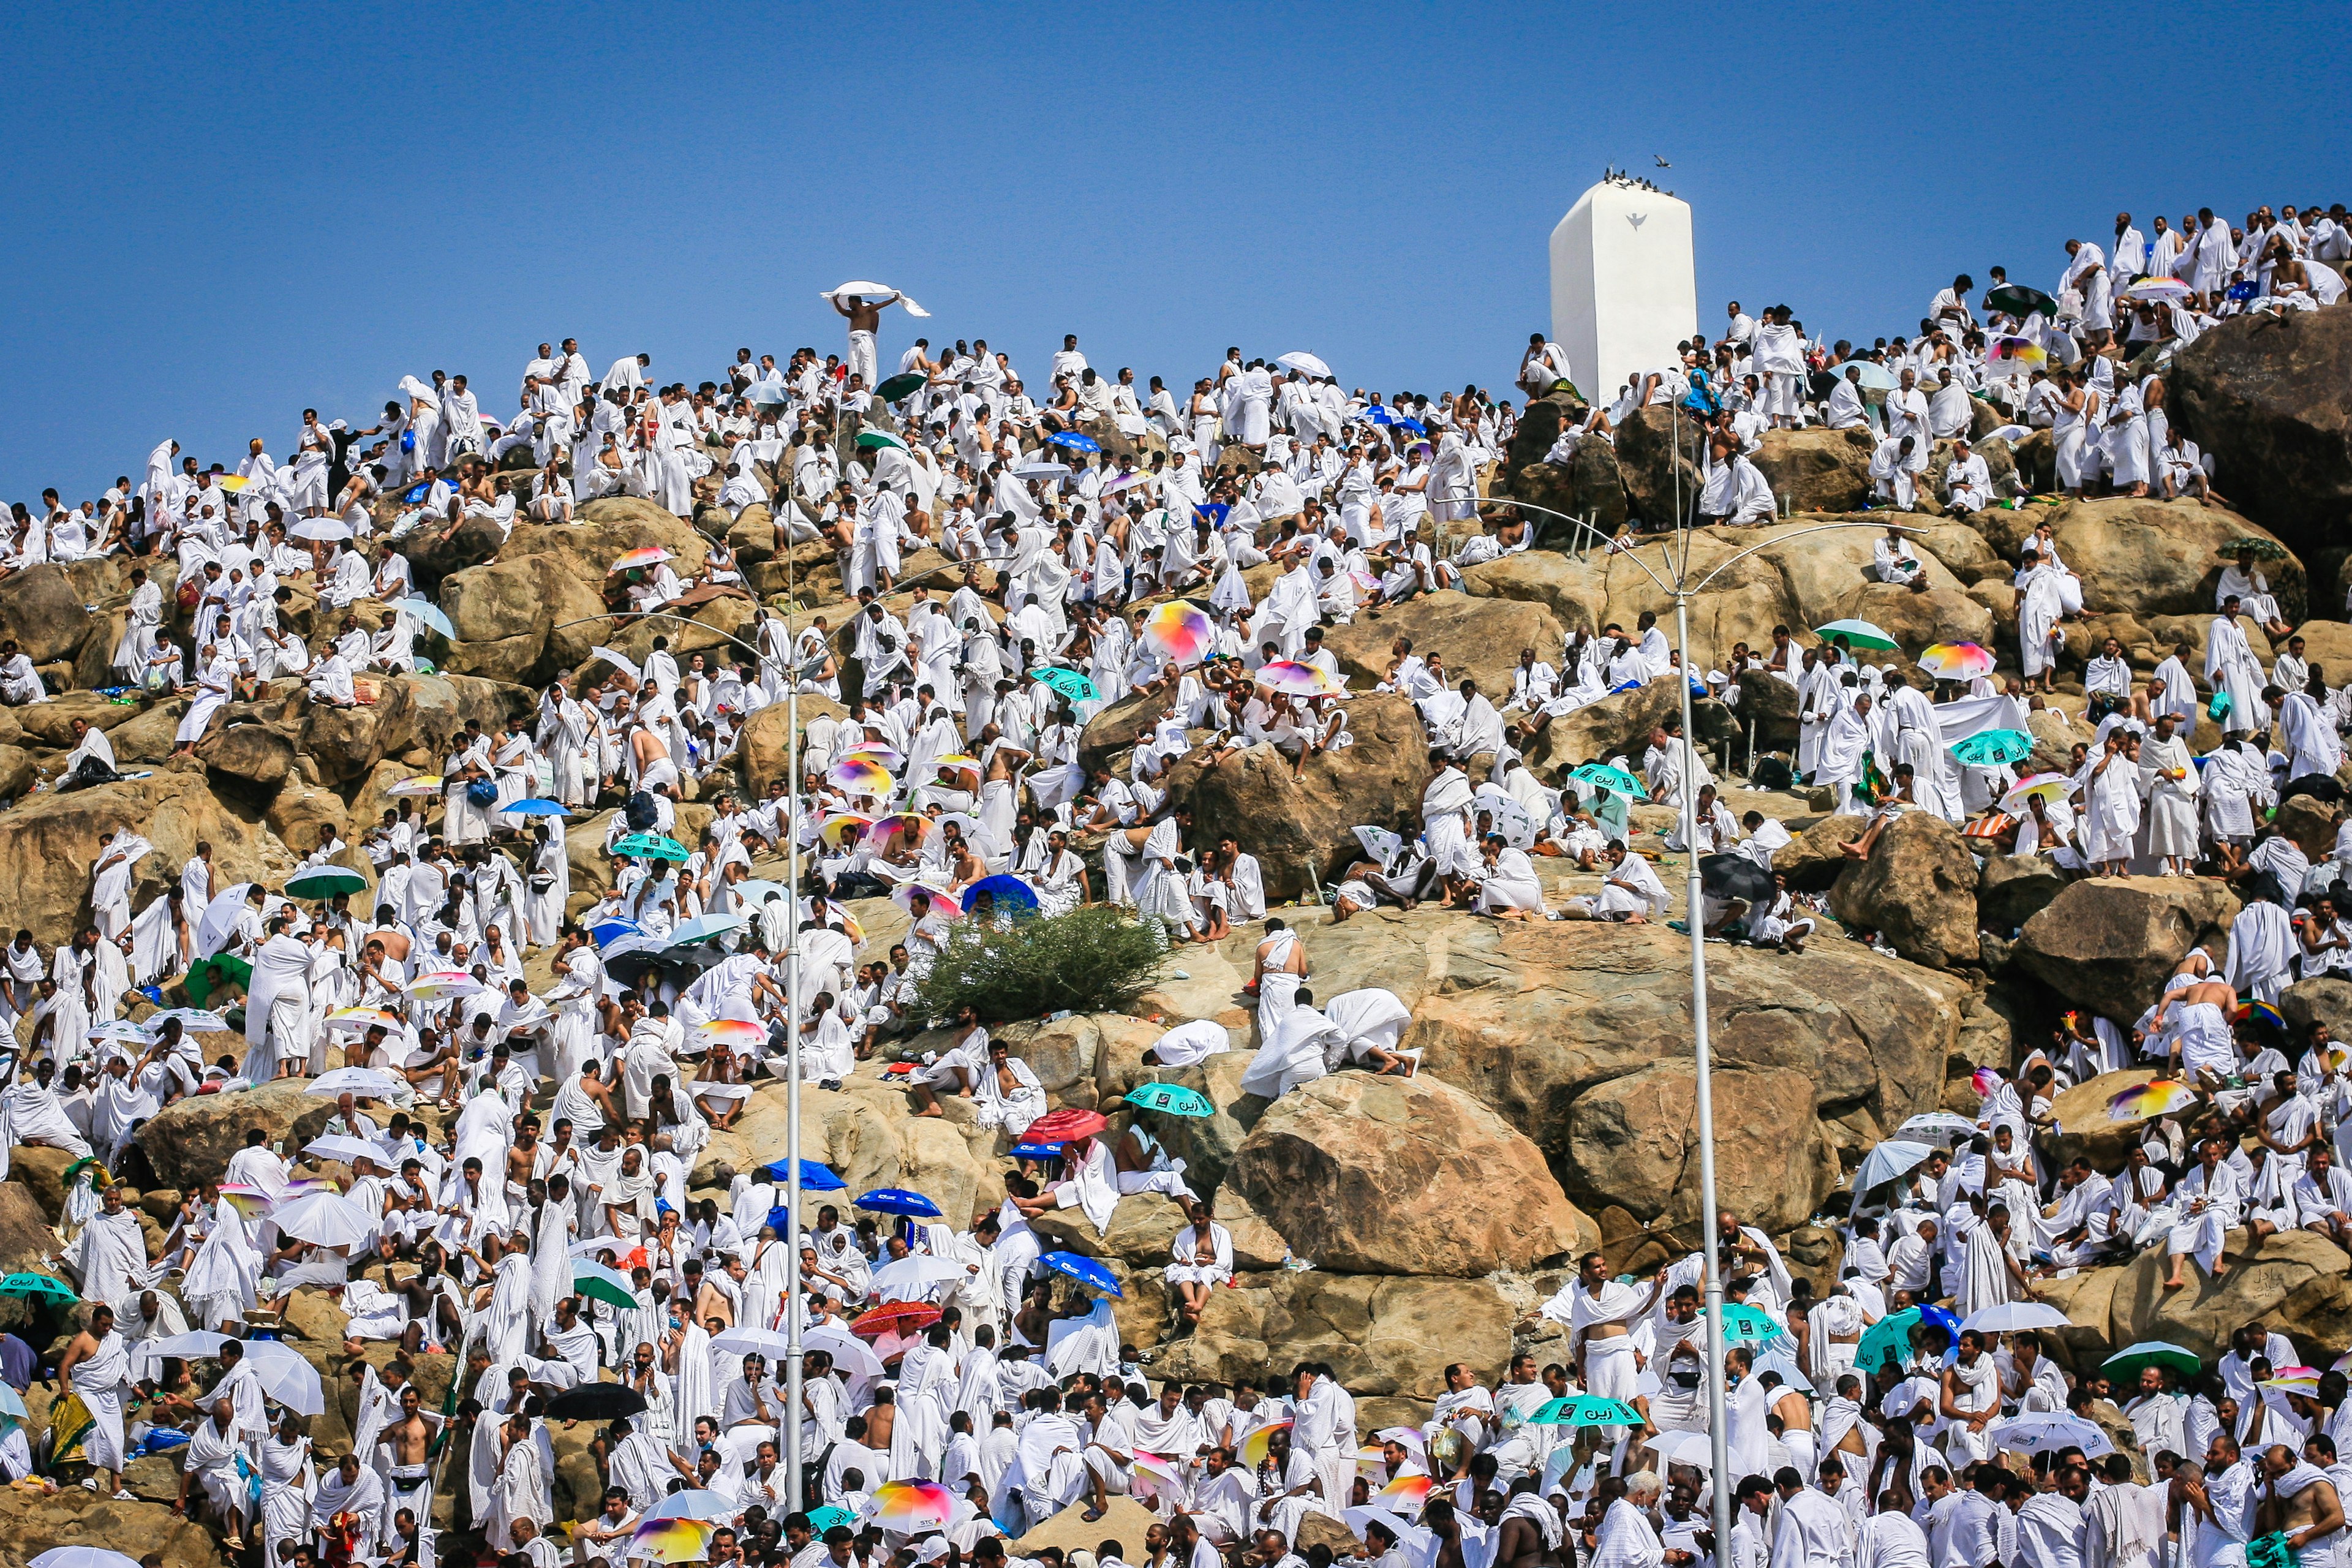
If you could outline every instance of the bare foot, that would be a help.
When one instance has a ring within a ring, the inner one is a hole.
[[[1858,841],[1842,841],[1838,847],[1844,856],[1859,859],[1866,857]]]

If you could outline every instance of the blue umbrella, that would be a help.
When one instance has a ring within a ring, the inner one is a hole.
[[[910,1217],[935,1218],[941,1216],[942,1211],[930,1200],[919,1193],[899,1189],[882,1188],[869,1192],[854,1200],[852,1207],[871,1212],[889,1214]]]
[[[1039,1260],[1045,1267],[1076,1279],[1082,1283],[1113,1297],[1123,1298],[1123,1292],[1116,1278],[1105,1265],[1097,1260],[1065,1251],[1045,1253]]]
[[[614,917],[598,922],[591,928],[592,939],[601,950],[620,938],[641,934],[643,930],[637,922],[618,917]]]
[[[1948,749],[1956,759],[1966,764],[1981,766],[2002,765],[2021,760],[2032,752],[2033,742],[2030,734],[2015,730],[1998,729],[1980,731],[1953,742]]]
[[[407,597],[393,602],[395,609],[411,616],[450,640],[457,640],[454,626],[441,610],[428,601],[418,597]]]
[[[1409,418],[1399,417],[1392,422],[1396,426],[1415,434],[1423,435],[1427,434],[1427,426],[1421,422]]]
[[[824,1164],[803,1159],[799,1163],[801,1185],[803,1192],[825,1192],[845,1190],[846,1184]],[[790,1170],[788,1160],[777,1160],[761,1168],[772,1182],[782,1184],[789,1180]]]
[[[1041,1161],[1061,1158],[1066,1145],[1060,1143],[1035,1143],[1024,1142],[1014,1146],[1011,1152],[1012,1157],[1022,1160]]]
[[[1226,521],[1231,510],[1229,503],[1196,504],[1193,510],[1196,519],[1206,521],[1213,528],[1221,528]]]
[[[1099,444],[1092,438],[1075,432],[1066,431],[1053,434],[1046,438],[1048,444],[1060,446],[1075,451],[1098,454],[1101,450]]]
[[[500,809],[504,815],[528,816],[568,816],[571,813],[561,803],[551,800],[530,798],[517,801]]]
[[[673,947],[687,946],[741,929],[745,922],[739,914],[703,914],[675,928],[667,945]]]
[[[1396,417],[1386,405],[1375,404],[1369,406],[1365,411],[1364,416],[1378,425],[1386,426],[1394,423]]]
[[[998,908],[1011,907],[1019,911],[1035,911],[1040,906],[1034,889],[1024,879],[1009,874],[994,874],[971,884],[962,894],[963,904],[969,909],[975,896],[984,892],[990,895]]]

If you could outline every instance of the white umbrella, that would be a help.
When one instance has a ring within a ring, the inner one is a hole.
[[[1067,476],[1071,471],[1068,466],[1058,462],[1040,460],[1024,463],[1014,468],[1013,471],[1015,477],[1026,479],[1033,478],[1059,478]]]
[[[819,1326],[803,1331],[803,1350],[824,1350],[833,1356],[835,1366],[852,1378],[880,1377],[886,1372],[882,1363],[868,1343],[844,1330]]]
[[[254,1341],[246,1342],[244,1357],[255,1364],[258,1380],[266,1395],[279,1405],[302,1415],[318,1415],[324,1412],[323,1388],[319,1373],[291,1347],[278,1341]]]
[[[618,651],[598,644],[591,647],[590,654],[591,658],[601,658],[616,669],[635,679],[641,679],[641,668],[635,662]]]
[[[1818,1392],[1798,1365],[1791,1352],[1784,1347],[1790,1342],[1783,1338],[1777,1346],[1754,1358],[1750,1370],[1751,1375],[1760,1376],[1765,1372],[1777,1372],[1785,1385],[1801,1393],[1812,1394]]]
[[[645,1521],[677,1519],[705,1521],[726,1518],[740,1511],[742,1505],[735,1500],[709,1489],[693,1489],[674,1492],[645,1511],[641,1518]]]
[[[304,1092],[331,1098],[348,1092],[362,1098],[390,1098],[398,1093],[403,1085],[389,1074],[376,1068],[346,1067],[333,1069],[311,1081]]]
[[[1402,837],[1391,830],[1371,826],[1359,825],[1350,830],[1367,855],[1384,866],[1392,859],[1405,846]]]
[[[1868,1193],[1880,1185],[1895,1180],[1925,1162],[1936,1151],[1927,1143],[1897,1140],[1880,1142],[1866,1156],[1854,1178],[1853,1209],[1858,1210]]]
[[[1662,1434],[1649,1446],[1656,1451],[1662,1463],[1681,1465],[1708,1471],[1713,1468],[1710,1434],[1703,1432],[1675,1431]]]
[[[357,1246],[375,1229],[375,1221],[362,1205],[336,1192],[324,1191],[306,1194],[273,1210],[269,1216],[282,1233],[321,1247]]]
[[[1948,1140],[1972,1136],[1979,1130],[1973,1120],[1954,1113],[1939,1111],[1912,1116],[1899,1126],[1897,1132],[1908,1139],[1939,1144]]]
[[[888,286],[868,280],[851,280],[822,293],[821,297],[832,301],[842,296],[862,297],[888,295],[898,292]],[[904,307],[908,314],[919,318],[929,318],[929,312],[900,292],[895,302]]]
[[[1433,1539],[1430,1531],[1409,1522],[1389,1509],[1368,1505],[1361,1507],[1349,1507],[1342,1510],[1342,1519],[1360,1540],[1364,1538],[1367,1526],[1376,1522],[1387,1529],[1409,1560],[1414,1559]]]
[[[303,1148],[302,1154],[350,1163],[363,1157],[382,1165],[389,1163],[383,1148],[358,1138],[343,1135],[325,1135],[314,1140]]]
[[[289,531],[291,537],[307,541],[332,542],[348,541],[352,538],[352,532],[348,524],[333,519],[320,518],[303,520]]]
[[[91,1546],[69,1545],[54,1548],[32,1559],[30,1568],[140,1568],[137,1560],[119,1552]]]
[[[2070,1446],[2080,1447],[2086,1458],[2098,1458],[2115,1451],[2105,1431],[2093,1422],[2071,1415],[2036,1413],[1991,1423],[1983,1433],[1990,1449],[2035,1453],[2053,1452]]]
[[[711,1351],[732,1354],[761,1354],[772,1362],[790,1357],[791,1343],[787,1335],[769,1331],[736,1327],[711,1340]]]
[[[966,1270],[961,1263],[926,1254],[913,1254],[874,1270],[871,1277],[872,1292],[878,1301],[908,1301],[923,1300],[927,1292],[940,1283],[966,1279]]]
[[[215,1356],[221,1345],[233,1336],[209,1331],[192,1331],[178,1335],[140,1342],[131,1346],[132,1351],[155,1356],[185,1359],[202,1359]]]
[[[1312,353],[1300,351],[1283,354],[1275,363],[1318,377],[1329,377],[1332,374],[1325,363]]]
[[[2066,1313],[2047,1303],[2033,1301],[2014,1301],[1984,1308],[1969,1315],[1960,1325],[1962,1331],[1975,1330],[1991,1333],[2008,1333],[2043,1329],[2064,1329],[2072,1324]]]
[[[214,896],[207,903],[199,921],[195,935],[197,953],[208,956],[218,952],[226,945],[252,883],[236,884]]]

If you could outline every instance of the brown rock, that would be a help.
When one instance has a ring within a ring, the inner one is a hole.
[[[1170,1378],[1226,1382],[1287,1369],[1300,1360],[1328,1361],[1342,1384],[1359,1398],[1391,1395],[1433,1401],[1444,1393],[1443,1367],[1454,1362],[1465,1362],[1488,1381],[1505,1371],[1511,1346],[1511,1310],[1493,1285],[1482,1280],[1335,1274],[1319,1270],[1236,1278],[1243,1289],[1216,1290],[1194,1333],[1165,1348],[1154,1370]]]
[[[1874,929],[1904,957],[1939,970],[1974,963],[1978,950],[1976,908],[1972,897],[1979,877],[1973,856],[1956,829],[1931,812],[1912,809],[1885,826],[1866,861],[1849,861],[1832,889],[1831,909],[1843,924]]]
[[[233,1093],[191,1096],[166,1107],[140,1129],[135,1140],[158,1184],[188,1189],[218,1179],[231,1156],[245,1147],[247,1130],[258,1128],[273,1145],[294,1138],[298,1121],[313,1111],[324,1111],[315,1119],[321,1125],[333,1112],[333,1101],[305,1094],[299,1079],[257,1086]]]
[[[2237,1329],[2255,1324],[2287,1334],[2305,1354],[2326,1354],[2352,1333],[2352,1279],[2347,1279],[2347,1253],[2315,1232],[2298,1229],[2267,1237],[2252,1246],[2245,1232],[2233,1229],[2225,1238],[2223,1258],[2229,1271],[2220,1281],[2208,1279],[2193,1262],[2185,1268],[2189,1286],[2169,1293],[2161,1289],[2168,1260],[2163,1247],[2151,1248],[2120,1269],[2110,1307],[2110,1342],[2118,1346],[2154,1339],[2175,1343],[2209,1361],[2225,1352]]]
[[[764,798],[771,784],[787,778],[790,740],[790,704],[777,701],[761,709],[746,721],[739,737],[736,756],[745,778],[745,785],[753,799]],[[848,711],[836,702],[804,694],[799,698],[799,713],[803,737],[808,725],[821,717],[842,720]]]
[[[1865,428],[1837,430],[1814,426],[1801,430],[1775,430],[1764,432],[1761,450],[1751,458],[1779,497],[1795,512],[1848,513],[1859,510],[1874,491],[1868,470],[1875,444],[1872,432]]]
[[[1978,924],[2004,935],[2018,929],[2057,897],[2069,879],[2050,858],[2037,855],[1990,857],[1980,875],[1977,893]]]
[[[226,1568],[216,1538],[205,1526],[176,1515],[166,1505],[147,1501],[118,1501],[69,1485],[51,1496],[11,1488],[0,1490],[0,1566],[19,1568],[50,1549],[65,1546],[88,1547],[115,1552],[134,1562],[153,1552],[173,1568]]]
[[[2205,879],[2137,878],[2088,879],[2072,883],[2025,924],[2018,955],[2029,972],[2069,999],[2118,1022],[2128,1023],[2159,995],[2163,983],[2192,945],[2207,944],[2217,956],[2241,900],[2222,884]]]
[[[2161,1076],[2155,1069],[2136,1068],[2099,1076],[2061,1092],[2053,1103],[2052,1113],[2058,1126],[2052,1143],[2053,1158],[2062,1164],[2084,1156],[2103,1173],[2111,1174],[2121,1169],[2130,1151],[2146,1140],[2147,1127],[2143,1121],[2116,1121],[2108,1115],[2108,1105],[2116,1095]]]
[[[295,752],[291,741],[282,732],[263,723],[246,722],[211,731],[197,748],[198,760],[216,777],[273,792],[293,769]]]
[[[1334,654],[1351,686],[1361,691],[1381,679],[1392,659],[1391,647],[1397,637],[1410,637],[1414,652],[1425,658],[1433,652],[1443,655],[1450,686],[1467,677],[1499,708],[1507,700],[1520,650],[1532,647],[1541,661],[1557,666],[1563,639],[1561,626],[1547,608],[1535,603],[1475,599],[1450,590],[1418,597],[1371,615],[1359,615],[1350,625],[1326,628],[1323,645]]]
[[[2336,530],[2352,498],[2352,321],[2342,311],[2233,318],[2202,335],[2177,357],[2170,380],[2172,420],[2218,459],[2223,489],[2251,515],[2300,549],[2337,543]]]
[[[45,792],[0,815],[0,861],[16,869],[0,888],[0,923],[12,931],[22,926],[52,940],[82,913],[87,899],[89,868],[98,858],[102,837],[134,823],[156,849],[142,864],[133,889],[133,905],[142,907],[178,873],[200,839],[214,845],[215,871],[228,882],[282,874],[294,864],[257,823],[245,819],[197,782],[201,776],[188,771],[172,771],[61,795]]]
[[[1296,1253],[1325,1268],[1344,1272],[1480,1276],[1500,1268],[1525,1268],[1573,1249],[1588,1226],[1561,1194],[1536,1146],[1465,1093],[1436,1079],[1398,1079],[1345,1071],[1317,1081],[1271,1105],[1241,1147],[1227,1175],[1238,1193],[1265,1215]],[[1496,1193],[1511,1194],[1507,1205],[1493,1203]]]
[[[2172,501],[2116,498],[2066,501],[2050,514],[2061,556],[2082,581],[2086,611],[2125,611],[2139,616],[2195,616],[2210,619],[2215,609],[2214,589],[2225,563],[2219,547],[2240,537],[2271,538],[2267,531],[2245,518],[2189,499]],[[2261,562],[2260,568],[2290,623],[2301,616],[2307,595],[2302,563],[2291,557]]]

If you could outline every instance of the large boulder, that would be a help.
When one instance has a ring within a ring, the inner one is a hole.
[[[772,784],[787,780],[790,768],[793,703],[782,701],[769,704],[751,715],[742,727],[738,739],[736,759],[751,798],[763,800]],[[803,742],[809,725],[822,717],[838,721],[847,717],[846,708],[823,698],[804,694],[799,697],[797,705]]]
[[[293,742],[278,728],[259,722],[247,721],[211,731],[197,747],[197,758],[215,778],[274,793],[293,770],[296,755]]]
[[[1391,646],[1398,637],[1409,638],[1418,656],[1443,655],[1450,687],[1465,678],[1476,680],[1478,689],[1500,708],[1507,699],[1521,649],[1534,648],[1538,660],[1557,667],[1564,639],[1559,620],[1541,604],[1475,599],[1451,590],[1420,596],[1372,615],[1360,615],[1350,625],[1328,628],[1323,640],[1353,686],[1363,690],[1384,677],[1392,659]]]
[[[260,879],[274,881],[294,868],[295,860],[260,826],[205,786],[201,773],[179,768],[61,795],[48,792],[30,798],[0,816],[0,862],[16,868],[0,885],[0,928],[30,928],[44,941],[56,940],[81,915],[103,836],[130,826],[155,846],[139,868],[132,902],[141,908],[173,880],[200,841],[213,845],[215,874],[226,882]]]
[[[567,555],[550,551],[493,561],[458,572],[442,584],[441,601],[458,634],[447,664],[453,672],[539,684],[583,661],[609,626],[602,594],[567,566]]]
[[[258,1128],[270,1144],[285,1144],[296,1135],[298,1123],[315,1111],[320,1126],[333,1113],[333,1100],[306,1094],[300,1080],[285,1080],[230,1093],[190,1096],[166,1107],[141,1127],[134,1139],[158,1184],[191,1191],[205,1182],[217,1181],[230,1158],[246,1146],[247,1131]]]
[[[2278,1005],[2296,1038],[2303,1038],[2314,1023],[2326,1023],[2338,1041],[2352,1037],[2352,982],[2330,977],[2316,977],[2298,982],[2283,992]]]
[[[1811,426],[1797,430],[1773,430],[1763,433],[1761,448],[1751,459],[1779,497],[1796,512],[1848,513],[1860,510],[1874,490],[1868,470],[1875,442],[1869,428],[1841,430]]]
[[[2109,1175],[2121,1169],[2131,1149],[2145,1142],[2148,1125],[2143,1121],[2116,1121],[2108,1115],[2108,1106],[2116,1096],[2161,1076],[2156,1069],[2137,1068],[2103,1074],[2061,1091],[2051,1104],[2054,1125],[2051,1153],[2057,1163],[2069,1163],[2077,1157],[2089,1159],[2095,1168]]]
[[[1904,957],[1939,970],[1975,963],[1978,948],[1975,890],[1979,876],[1969,845],[1949,824],[1929,811],[1906,811],[1884,828],[1866,860],[1848,862],[1830,894],[1832,911],[1843,924],[1874,929]]]
[[[118,591],[127,569],[121,557],[100,557],[74,563],[43,563],[26,568],[0,582],[0,637],[14,637],[33,664],[44,665],[73,657],[93,625],[89,606]]]
[[[1352,746],[1310,758],[1300,773],[1274,746],[1255,746],[1212,767],[1198,751],[1176,761],[1169,774],[1170,805],[1192,811],[1196,838],[1211,844],[1228,831],[1248,846],[1260,863],[1266,896],[1272,902],[1297,899],[1317,879],[1327,880],[1341,858],[1360,853],[1351,831],[1358,824],[1390,827],[1411,835],[1418,832],[1420,795],[1429,776],[1425,732],[1416,709],[1402,696],[1381,694],[1356,698],[1347,707]]]
[[[299,750],[313,761],[322,783],[343,787],[364,779],[378,763],[408,747],[413,731],[415,706],[409,679],[390,679],[375,686],[375,700],[342,709],[321,702],[310,702],[304,713]]]
[[[1194,1334],[1165,1347],[1154,1370],[1171,1380],[1232,1383],[1244,1376],[1263,1379],[1272,1368],[1283,1373],[1301,1360],[1328,1362],[1340,1384],[1359,1397],[1392,1396],[1432,1402],[1444,1394],[1443,1369],[1453,1362],[1467,1363],[1483,1380],[1503,1372],[1511,1350],[1512,1310],[1492,1284],[1481,1280],[1336,1274],[1318,1271],[1237,1276],[1235,1289],[1215,1290]]]
[[[1336,1271],[1476,1277],[1502,1268],[1522,1270],[1598,1240],[1598,1232],[1570,1205],[1535,1144],[1470,1095],[1441,1080],[1343,1072],[1321,1079],[1273,1102],[1245,1139],[1227,1173],[1227,1181],[1285,1237],[1295,1254]]]
[[[2004,935],[2014,931],[2047,906],[2069,884],[2067,876],[2048,856],[1997,856],[1989,857],[1977,883],[1977,920],[1981,928]]]
[[[2123,611],[2142,618],[2156,616],[2199,616],[2210,619],[2215,609],[2214,587],[2226,563],[2219,552],[2221,545],[2242,537],[2271,538],[2266,531],[2242,516],[2190,500],[2113,498],[2066,501],[2050,515],[2061,557],[2081,580],[2086,612]],[[2291,556],[2263,562],[2261,568],[2289,622],[2301,618],[2306,600],[2306,578],[2302,563]]]
[[[116,1552],[136,1563],[153,1553],[172,1568],[222,1568],[227,1562],[213,1531],[157,1501],[120,1501],[69,1484],[51,1494],[12,1487],[0,1489],[0,1568],[21,1568],[51,1549],[69,1547]]]
[[[497,519],[467,511],[453,522],[446,518],[425,521],[394,541],[391,547],[406,559],[420,590],[429,595],[436,585],[450,575],[494,558],[499,554],[507,536]]]
[[[2315,312],[2235,318],[2207,331],[2176,357],[2169,380],[2171,420],[2217,459],[2219,487],[2253,518],[2302,551],[2336,543],[2352,494],[2352,311],[2326,310]]]
[[[2352,1331],[2352,1279],[2347,1279],[2347,1253],[2315,1232],[2296,1228],[2250,1244],[2246,1232],[2233,1229],[2225,1237],[2223,1260],[2229,1271],[2217,1281],[2191,1264],[2185,1271],[2190,1283],[2169,1293],[2161,1288],[2168,1261],[2164,1247],[2150,1248],[2120,1270],[2110,1305],[2110,1340],[2117,1347],[2145,1341],[2168,1341],[2208,1361],[2227,1352],[2235,1331],[2252,1323],[2287,1334],[2306,1361],[2315,1355],[2332,1360]]]
[[[1362,918],[1309,931],[1315,994],[1326,997],[1367,985],[1392,990],[1413,1013],[1402,1044],[1425,1048],[1422,1072],[1469,1091],[1538,1144],[1571,1203],[1593,1216],[1615,1204],[1640,1221],[1687,1227],[1698,1214],[1687,938],[1660,924],[1489,922],[1425,907],[1412,914]],[[1968,986],[1958,980],[1845,942],[1816,942],[1793,958],[1738,947],[1707,950],[1715,1080],[1717,1117],[1717,1179],[1724,1204],[1772,1233],[1803,1223],[1837,1185],[1842,1159],[1854,1160],[1908,1117],[1937,1107]]]
[[[2225,885],[2207,879],[2136,877],[2074,881],[2025,923],[2016,956],[2030,973],[2066,998],[2119,1023],[2128,1023],[2158,997],[2163,984],[2192,945],[2204,944],[2218,959],[2241,901]]]
[[[1614,431],[1615,453],[1632,517],[1653,528],[1669,526],[1691,515],[1703,486],[1706,437],[1693,419],[1667,406],[1653,405],[1639,410]]]

